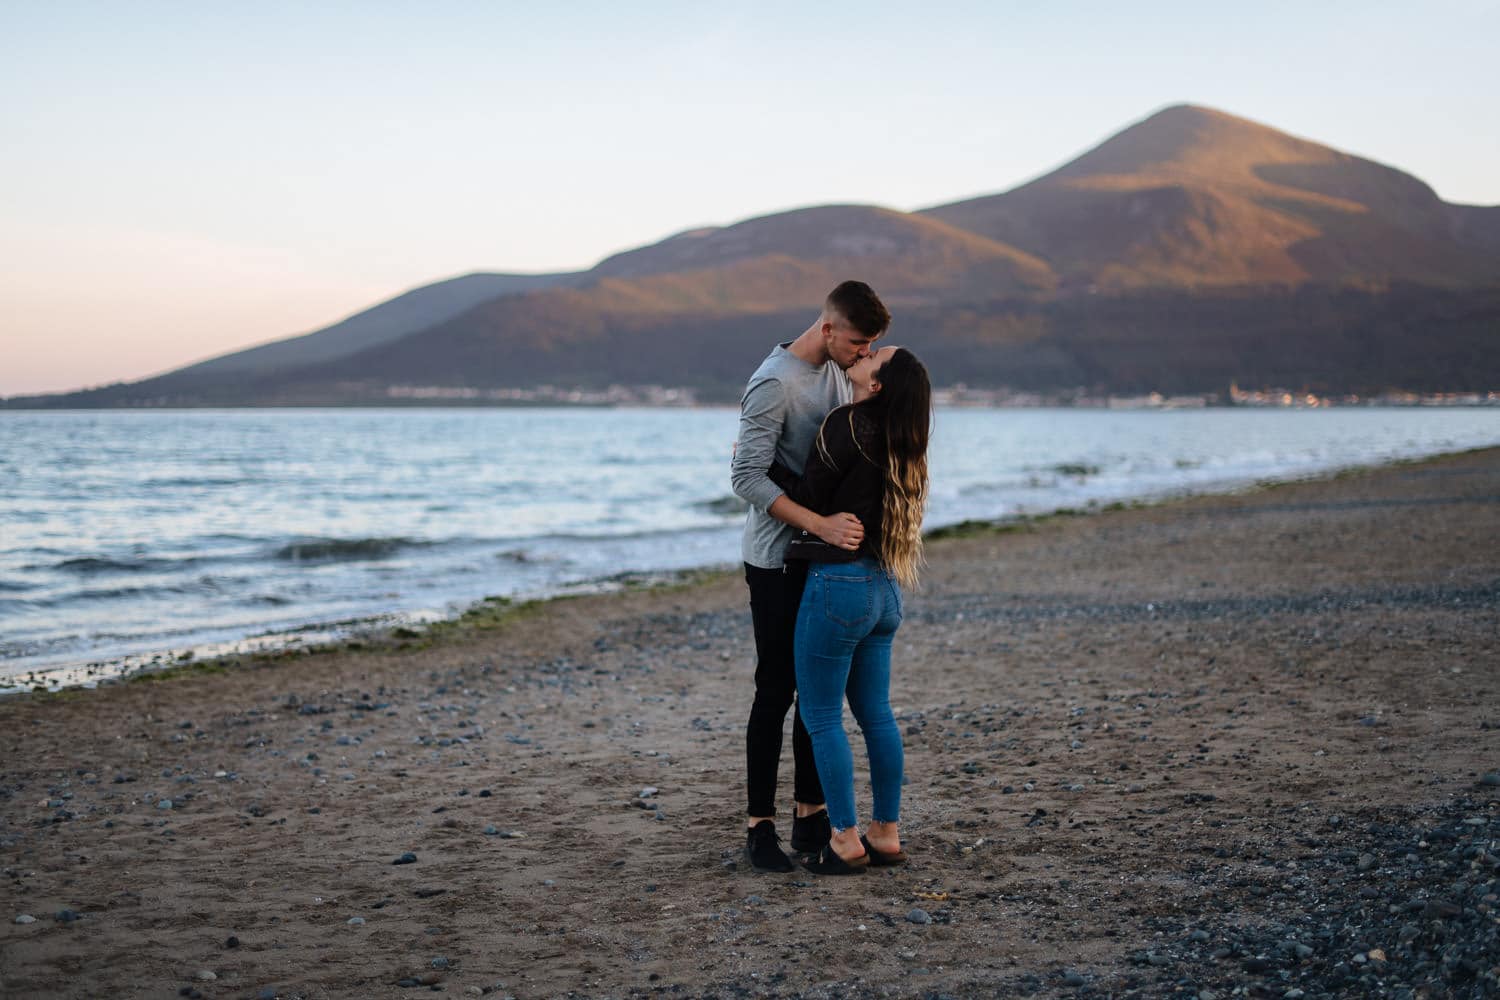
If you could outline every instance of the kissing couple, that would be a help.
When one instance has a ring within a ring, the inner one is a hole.
[[[732,490],[750,505],[742,545],[756,650],[755,691],[746,731],[747,809],[746,861],[755,872],[795,871],[775,829],[776,789],[786,713],[793,709],[794,808],[790,846],[808,870],[821,875],[860,875],[869,867],[905,863],[899,826],[904,757],[901,736],[889,704],[892,641],[903,615],[902,588],[914,586],[922,560],[921,526],[928,486],[926,454],[931,425],[931,385],[924,365],[906,348],[876,345],[890,326],[891,315],[869,284],[845,280],[828,295],[818,319],[796,339],[776,346],[751,377],[744,392],[731,474]],[[851,749],[842,723],[845,698],[864,736],[874,802],[870,822],[862,834],[857,821]]]

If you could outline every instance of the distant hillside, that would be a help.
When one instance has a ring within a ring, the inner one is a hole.
[[[1376,287],[1390,281],[1413,281],[1456,288],[1500,279],[1499,225],[1494,210],[1447,205],[1423,182],[1401,171],[1211,109],[1183,105],[1164,110],[1130,127],[1052,173],[1009,192],[937,207],[924,214],[1016,247],[1051,264],[1068,288],[1193,287],[1270,283],[1337,282]]]
[[[606,259],[586,273],[535,276],[473,275],[419,288],[318,332],[197,364],[156,378],[84,392],[4,401],[5,406],[244,405],[382,402],[391,386],[496,389],[654,384],[693,387],[709,399],[734,400],[749,370],[773,342],[795,336],[812,319],[826,290],[849,276],[870,281],[894,309],[893,339],[922,349],[939,383],[1107,391],[1208,391],[1267,383],[1332,391],[1488,389],[1500,388],[1500,206],[1450,205],[1409,174],[1220,112],[1184,104],[1151,115],[1046,176],[1008,192],[908,213],[861,205],[816,206],[683,233]]]
[[[1388,391],[1494,391],[1500,384],[1500,288],[1444,290],[1405,283],[1377,291],[1343,286],[1306,284],[1295,288],[1229,288],[1188,295],[1169,289],[1140,289],[1031,302],[1010,300],[979,309],[930,308],[907,314],[893,340],[912,344],[942,384],[1003,385],[1031,391],[1078,387],[1097,393],[1223,393],[1232,381],[1244,387],[1276,386],[1329,394],[1355,393],[1366,396]]]
[[[730,308],[777,308],[819,301],[828,288],[847,275],[858,274],[889,298],[947,300],[1051,290],[1057,282],[1049,265],[1022,251],[937,220],[872,206],[822,206],[756,218],[727,227],[690,231],[655,244],[609,257],[588,273],[591,278],[629,280],[647,287],[680,289],[685,301]]]
[[[178,370],[177,375],[218,375],[231,372],[263,372],[334,360],[418,331],[456,316],[477,304],[514,293],[555,286],[574,277],[570,274],[523,275],[476,273],[421,286],[355,314],[335,324],[310,333],[231,353]]]
[[[1087,296],[1003,299],[959,305],[909,305],[889,339],[918,351],[938,385],[1005,386],[1020,390],[1082,389],[1091,393],[1224,392],[1232,381],[1244,387],[1281,386],[1318,392],[1372,394],[1393,389],[1420,391],[1493,391],[1500,371],[1500,289],[1442,290],[1408,284],[1381,291],[1306,284],[1297,288],[1235,288],[1189,295],[1162,289],[1127,290]],[[470,317],[333,362],[287,372],[191,380],[155,380],[148,398],[137,385],[96,390],[91,406],[390,405],[390,385],[459,388],[554,386],[598,391],[615,384],[694,387],[703,402],[736,402],[747,375],[776,341],[795,337],[809,318],[806,308],[771,313],[568,310],[551,294],[517,298],[508,310],[489,309],[490,325]]]

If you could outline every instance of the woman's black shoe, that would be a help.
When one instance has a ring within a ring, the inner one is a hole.
[[[816,813],[806,817],[794,817],[791,838],[791,845],[794,852],[811,854],[820,852],[831,840],[831,824],[827,810],[823,809]]]
[[[908,857],[904,851],[899,848],[894,852],[881,851],[873,846],[866,837],[862,835],[861,841],[870,860],[870,865],[876,867],[901,865],[907,863]]]
[[[818,853],[817,857],[803,862],[804,868],[815,874],[836,876],[864,874],[870,863],[869,855],[863,855],[852,860],[846,860],[839,856],[830,843]]]
[[[744,855],[747,862],[756,873],[784,873],[794,871],[795,867],[784,851],[780,847],[774,824],[771,820],[762,820],[748,830]]]

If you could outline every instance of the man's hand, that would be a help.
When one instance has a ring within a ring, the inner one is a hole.
[[[856,550],[864,538],[864,528],[859,519],[852,514],[845,512],[819,518],[817,526],[812,531],[826,543],[842,549]]]

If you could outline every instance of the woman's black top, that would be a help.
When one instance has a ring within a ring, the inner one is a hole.
[[[864,526],[864,538],[856,551],[831,546],[805,530],[793,536],[785,558],[829,562],[850,562],[863,557],[878,558],[882,527],[886,453],[885,438],[879,412],[864,404],[851,404],[834,409],[826,419],[820,433],[823,449],[815,442],[807,458],[805,472],[799,477],[780,464],[773,465],[768,475],[792,500],[823,516],[843,512],[854,514]]]

